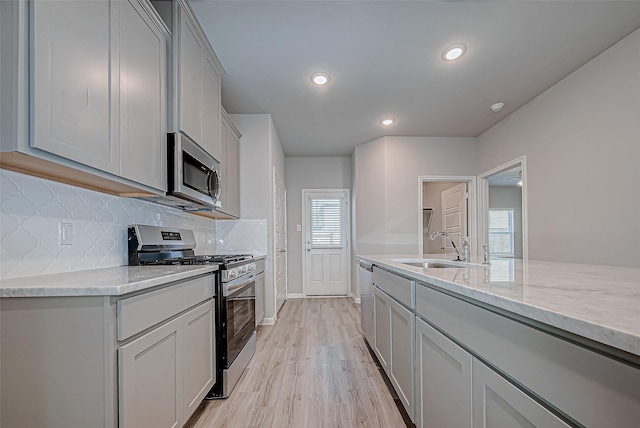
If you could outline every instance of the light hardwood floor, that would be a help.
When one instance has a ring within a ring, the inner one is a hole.
[[[204,401],[187,426],[191,428],[239,428],[268,427],[327,428],[349,427],[385,428],[406,427],[403,419],[362,337],[359,310],[350,298],[292,299],[287,301],[279,313],[279,319],[275,326],[262,326],[258,333],[257,351],[228,400]]]

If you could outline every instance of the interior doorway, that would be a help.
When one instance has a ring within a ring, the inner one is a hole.
[[[477,254],[476,247],[477,236],[476,217],[477,208],[476,193],[476,176],[421,176],[419,180],[419,206],[420,210],[419,219],[419,253],[423,256],[427,254],[440,254],[455,251],[448,240],[441,238],[434,240],[428,240],[429,235],[439,231],[445,231],[461,233],[470,243],[470,257],[475,258]]]
[[[528,256],[527,182],[526,157],[522,156],[483,173],[479,175],[479,223],[479,236],[480,240],[478,250],[484,245],[488,246],[492,257],[513,258],[526,260]]]

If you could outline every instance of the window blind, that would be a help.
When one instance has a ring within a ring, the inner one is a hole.
[[[510,208],[505,210],[489,210],[489,246],[491,254],[514,256],[514,232],[513,215],[514,211]]]
[[[343,231],[342,227],[343,209],[342,199],[324,198],[312,198],[310,202],[311,206],[311,245],[316,248],[321,247],[342,247],[343,243]]]

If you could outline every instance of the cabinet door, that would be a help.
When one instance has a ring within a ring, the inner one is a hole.
[[[464,350],[423,321],[417,317],[416,322],[416,356],[417,360],[416,369],[417,408],[416,417],[416,425],[421,428],[455,427],[463,428],[472,426],[472,356]]]
[[[374,350],[379,362],[387,374],[389,373],[390,351],[390,298],[374,286]]]
[[[389,313],[390,327],[390,367],[389,372],[391,381],[400,399],[412,420],[414,420],[414,375],[413,371],[414,363],[415,315],[409,310],[404,307],[394,300],[390,299]]]
[[[184,393],[184,415],[185,421],[194,412],[215,382],[215,356],[214,323],[214,310],[213,301],[210,300],[187,313],[183,317],[184,338],[183,342],[184,356],[184,384],[183,389]]]
[[[198,35],[195,25],[189,18],[185,10],[180,10],[179,57],[179,89],[178,93],[179,113],[179,128],[198,144],[202,145],[202,57],[203,47]]]
[[[229,129],[226,140],[226,175],[227,187],[227,213],[236,217],[240,217],[240,205],[239,160],[239,140],[235,134]]]
[[[119,114],[120,132],[121,176],[157,189],[166,190],[166,48],[167,42],[164,36],[137,0],[118,2],[120,6],[119,92],[120,104]]]
[[[220,78],[212,61],[207,55],[202,61],[203,70],[202,71],[202,130],[203,128],[202,146],[210,155],[220,162],[226,161],[221,156],[221,137],[222,137],[220,124],[221,118]],[[205,48],[201,51],[205,52]]]
[[[182,380],[181,374],[182,360],[182,347],[180,333],[181,317],[170,322],[123,346],[118,349],[119,369],[119,408],[120,428],[171,428],[181,426],[183,419]]]
[[[473,428],[508,428],[525,427],[556,428],[569,426],[556,416],[478,360],[473,359]]]
[[[261,273],[256,276],[255,283],[256,300],[255,301],[256,325],[260,324],[264,318],[265,312],[264,297],[265,289],[264,291],[265,283],[265,278],[264,273]]]
[[[221,186],[220,199],[221,207],[219,210],[225,213],[227,212],[228,202],[228,182],[226,178],[228,169],[226,160],[227,148],[227,138],[229,135],[229,126],[224,119],[221,123],[221,146],[220,155],[222,160],[220,164]]]
[[[115,174],[119,172],[119,152],[117,136],[111,127],[114,97],[110,83],[112,77],[110,25],[115,13],[108,0],[89,1],[39,1],[31,3],[32,23],[32,79],[31,84],[32,146],[92,167]]]

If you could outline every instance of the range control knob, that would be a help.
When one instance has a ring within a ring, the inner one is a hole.
[[[232,280],[236,278],[238,274],[237,270],[236,269],[232,269],[228,271],[228,276],[229,280]]]

